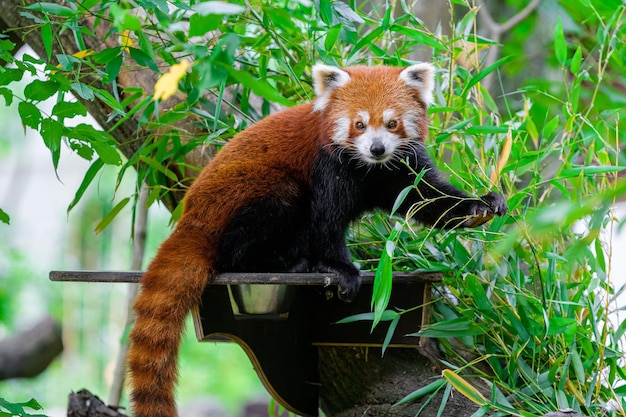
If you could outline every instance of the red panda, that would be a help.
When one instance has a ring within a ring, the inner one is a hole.
[[[345,233],[349,223],[365,211],[377,208],[390,210],[400,191],[414,183],[416,173],[425,172],[405,201],[401,210],[413,209],[416,220],[434,227],[448,228],[477,226],[508,210],[504,198],[493,192],[479,198],[470,197],[444,180],[428,156],[423,144],[428,128],[427,107],[432,103],[434,67],[424,62],[405,68],[356,66],[343,69],[322,65],[312,68],[316,100],[274,114],[249,127],[230,141],[205,168],[189,189],[184,201],[184,211],[171,236],[162,244],[141,280],[142,288],[134,306],[137,317],[130,336],[132,342],[128,356],[132,408],[136,417],[173,417],[177,415],[174,396],[178,350],[186,315],[199,301],[206,285],[217,272],[335,272],[339,277],[338,294],[345,301],[351,301],[359,290],[361,274],[351,261],[345,242]]]

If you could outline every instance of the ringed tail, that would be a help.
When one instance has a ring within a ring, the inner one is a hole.
[[[177,376],[177,363],[179,347],[184,329],[185,319],[191,308],[199,302],[204,289],[211,277],[215,275],[215,254],[211,253],[206,233],[190,230],[179,224],[175,231],[161,246],[141,280],[142,288],[135,302],[136,322],[130,334],[131,343],[127,360],[130,373],[130,398],[134,417],[177,417],[174,393]]]

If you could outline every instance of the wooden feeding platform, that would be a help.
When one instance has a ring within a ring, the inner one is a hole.
[[[364,273],[361,290],[353,302],[344,304],[336,295],[337,278],[334,274],[314,273],[222,273],[213,278],[203,294],[201,304],[191,312],[198,341],[234,341],[243,348],[262,382],[271,395],[288,410],[303,416],[318,416],[319,389],[322,383],[318,375],[318,346],[362,346],[381,347],[389,327],[383,322],[371,331],[371,320],[337,324],[341,319],[358,314],[370,312],[370,307],[374,277],[374,273]],[[417,332],[430,320],[431,283],[442,280],[440,274],[394,273],[393,288],[388,308],[406,312],[401,316],[388,347],[420,347],[420,337],[408,336]],[[143,272],[67,271],[51,271],[50,276],[51,281],[133,283],[138,283]]]

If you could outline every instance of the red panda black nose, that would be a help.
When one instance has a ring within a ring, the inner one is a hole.
[[[385,146],[380,142],[375,142],[370,146],[370,151],[373,156],[378,157],[382,156],[385,152]]]

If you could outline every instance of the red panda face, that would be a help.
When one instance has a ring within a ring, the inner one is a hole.
[[[416,141],[425,139],[427,125],[426,110],[432,99],[432,93],[434,69],[431,65],[422,63],[410,66],[404,69],[392,67],[349,67],[344,70],[334,67],[318,65],[313,68],[315,90],[318,95],[313,109],[324,113],[330,140],[342,152],[346,151],[351,158],[356,158],[364,164],[386,164],[394,160],[401,159],[406,152],[410,152]]]

